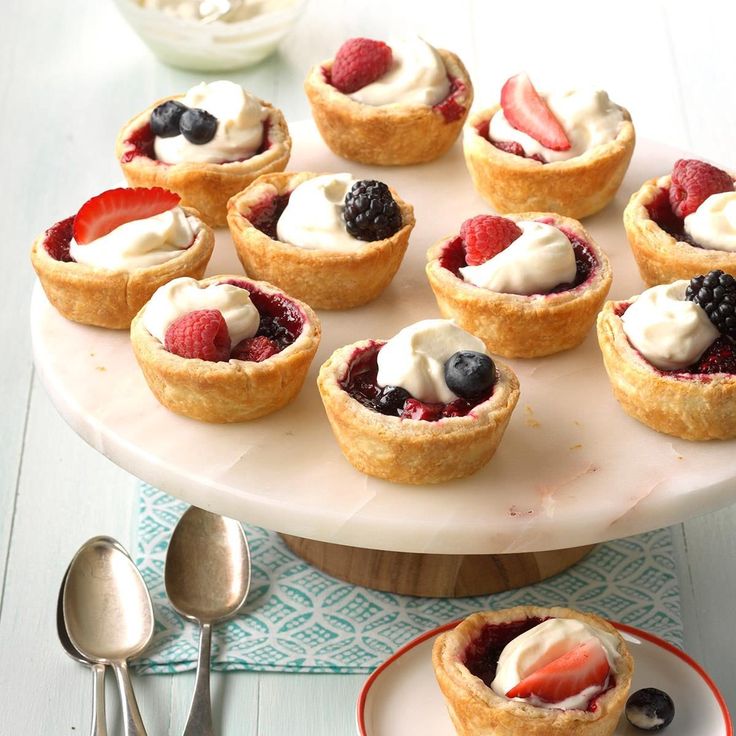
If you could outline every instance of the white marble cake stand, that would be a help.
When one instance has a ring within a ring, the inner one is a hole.
[[[299,399],[278,413],[254,422],[228,426],[210,425],[176,416],[155,402],[134,359],[127,334],[67,322],[49,305],[38,283],[32,298],[31,319],[35,361],[40,378],[62,416],[92,446],[131,473],[193,504],[280,532],[297,552],[341,578],[406,592],[455,594],[505,588],[549,576],[580,558],[595,543],[669,525],[729,504],[736,498],[735,442],[693,443],[658,434],[626,416],[613,399],[593,333],[575,350],[543,359],[509,361],[521,379],[522,395],[499,451],[487,467],[469,479],[431,487],[398,486],[362,475],[345,461],[332,436],[315,384],[317,368],[336,347],[365,337],[388,338],[407,323],[440,315],[424,273],[425,251],[436,239],[457,230],[464,219],[489,209],[472,188],[459,145],[438,162],[414,167],[364,167],[339,159],[326,148],[310,122],[293,125],[294,147],[290,170],[351,171],[359,178],[381,178],[415,206],[417,222],[404,263],[389,289],[371,306],[343,312],[321,312],[323,342]],[[640,142],[621,192],[605,212],[587,220],[585,224],[610,257],[615,274],[611,297],[622,299],[642,289],[621,222],[622,207],[643,180],[669,171],[679,152],[645,141]],[[221,231],[208,273],[242,273],[227,231]]]

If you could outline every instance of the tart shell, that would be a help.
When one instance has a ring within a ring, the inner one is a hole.
[[[143,324],[144,305],[131,324],[131,339],[134,353],[150,389],[161,404],[173,412],[190,418],[212,423],[232,423],[256,419],[278,410],[294,399],[300,391],[312,360],[317,350],[321,335],[319,320],[309,306],[289,297],[272,285],[235,275],[219,275],[199,281],[201,286],[233,280],[250,282],[261,292],[281,294],[298,306],[304,317],[303,329],[294,342],[275,355],[260,363],[233,359],[227,362],[216,362],[183,358],[167,351],[162,343],[148,332]]]
[[[636,261],[642,280],[649,286],[669,283],[681,279],[689,279],[719,269],[732,274],[736,274],[736,253],[697,247],[676,239],[651,219],[647,207],[655,200],[661,188],[669,188],[671,181],[671,175],[654,178],[644,183],[640,189],[632,195],[624,211],[623,220],[632,253]]]
[[[44,246],[46,234],[40,235],[33,244],[31,250],[31,260],[46,295],[53,306],[67,319],[84,324],[114,329],[128,329],[135,315],[159,287],[176,278],[183,277],[202,278],[214,248],[214,234],[206,224],[200,221],[200,228],[192,245],[177,256],[162,264],[128,271],[102,269],[75,262],[59,261],[51,257]],[[190,208],[183,208],[187,214],[199,218],[199,212]]]
[[[616,728],[630,689],[634,663],[622,637],[612,625],[598,616],[560,607],[544,608],[533,606],[519,606],[509,609],[475,613],[459,623],[457,627],[440,635],[435,642],[432,655],[434,671],[440,688],[445,698],[451,719],[459,736],[563,736],[611,736]],[[508,699],[497,694],[468,670],[464,663],[464,656],[468,647],[488,624],[502,624],[532,618],[546,619],[550,617],[577,619],[617,638],[619,657],[614,670],[615,686],[597,698],[595,711],[569,710],[536,707],[523,701]]]
[[[519,396],[519,383],[514,373],[506,366],[496,363],[498,379],[490,398],[472,409],[467,416],[446,418],[435,422],[389,417],[363,406],[343,389],[341,383],[347,375],[356,352],[383,343],[366,340],[337,349],[321,367],[318,378],[318,386],[333,432],[346,459],[361,472],[393,482],[411,484],[432,484],[469,476],[477,471],[490,460],[499,445]]]
[[[305,81],[305,91],[310,103],[314,120],[325,143],[336,154],[347,159],[366,164],[389,165],[407,165],[431,161],[441,156],[453,145],[461,130],[473,100],[473,88],[468,72],[458,57],[454,53],[438,48],[449,77],[461,83],[464,88],[454,93],[454,99],[464,110],[457,120],[446,121],[441,111],[435,107],[424,105],[395,105],[373,106],[357,102],[340,92],[327,81],[324,73],[332,68],[332,60],[322,62],[311,69]]]
[[[378,297],[391,281],[399,267],[404,256],[415,221],[412,207],[390,190],[401,211],[403,226],[394,235],[383,240],[361,243],[355,250],[335,251],[302,248],[273,239],[252,225],[248,217],[253,208],[266,199],[287,193],[303,182],[320,175],[312,172],[267,174],[261,177],[244,191],[230,200],[228,207],[228,223],[237,254],[247,274],[274,284],[317,309],[346,309],[362,305]]]
[[[426,272],[442,315],[483,340],[490,352],[506,357],[517,358],[541,357],[575,347],[583,341],[591,328],[610,288],[612,277],[610,265],[606,256],[579,222],[573,219],[543,212],[530,212],[505,216],[514,221],[541,219],[562,227],[583,239],[598,261],[594,274],[580,286],[563,292],[528,296],[502,293],[476,286],[463,280],[441,265],[440,257],[445,247],[455,236],[441,240],[430,248],[427,254]]]
[[[464,150],[466,163],[476,190],[499,213],[533,210],[554,212],[578,219],[592,215],[605,207],[614,197],[627,170],[635,145],[635,132],[629,113],[624,109],[625,121],[614,141],[593,148],[581,155],[565,161],[543,163],[500,150],[478,132],[500,108],[500,104],[490,108],[471,115],[464,131]]]
[[[228,199],[246,187],[260,175],[265,173],[284,170],[290,157],[291,141],[286,121],[281,111],[262,100],[258,100],[263,107],[269,110],[267,121],[267,133],[270,144],[268,149],[242,161],[219,163],[184,162],[176,164],[167,164],[142,155],[137,155],[126,161],[127,157],[134,148],[128,139],[149,123],[153,109],[167,100],[183,98],[181,94],[162,98],[127,122],[118,134],[115,146],[115,153],[129,186],[162,187],[181,195],[183,204],[198,209],[204,221],[212,227],[224,227],[226,223],[226,212]]]
[[[616,312],[626,303],[608,301],[599,315],[597,327],[599,343],[605,366],[615,397],[626,413],[656,431],[688,440],[732,439],[736,437],[736,376],[729,374],[710,374],[706,375],[667,373],[656,370],[630,343],[623,329],[623,322]]]

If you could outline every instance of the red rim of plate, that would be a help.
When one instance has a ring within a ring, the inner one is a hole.
[[[692,668],[702,679],[712,692],[722,714],[726,731],[726,736],[734,736],[731,718],[724,699],[714,682],[701,666],[687,654],[668,642],[650,633],[629,625],[610,621],[618,630],[648,641],[676,656]],[[463,619],[459,619],[426,632],[404,645],[379,666],[368,678],[361,689],[356,708],[356,718],[360,736],[369,736],[365,724],[365,705],[370,688],[381,673],[404,654],[425,641],[455,627]]]

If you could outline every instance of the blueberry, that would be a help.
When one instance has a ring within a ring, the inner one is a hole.
[[[452,355],[445,364],[444,371],[446,384],[456,395],[467,400],[478,399],[490,391],[496,379],[495,365],[490,357],[482,353],[471,351],[460,351]]]
[[[627,719],[632,725],[641,730],[654,732],[662,730],[672,722],[675,712],[673,701],[667,693],[655,688],[646,688],[637,691],[630,696],[627,702],[625,712]]]
[[[399,416],[403,409],[406,400],[412,397],[409,392],[401,387],[395,386],[385,386],[379,393],[374,402],[376,410],[382,414],[394,416]]]
[[[177,136],[181,133],[179,127],[182,114],[189,109],[182,103],[174,100],[170,100],[158,106],[152,111],[150,123],[153,134],[158,137],[165,138]]]
[[[186,140],[195,145],[202,145],[207,143],[212,140],[215,135],[218,124],[217,118],[206,111],[198,108],[192,108],[186,110],[181,116],[179,124],[180,131]]]

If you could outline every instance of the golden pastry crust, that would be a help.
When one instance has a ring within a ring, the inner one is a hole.
[[[500,104],[490,108],[471,115],[464,131],[464,150],[467,166],[476,190],[500,213],[527,211],[550,211],[578,219],[591,215],[605,207],[614,197],[627,170],[635,145],[635,132],[629,113],[624,108],[625,121],[616,138],[609,143],[592,148],[581,155],[568,160],[543,164],[537,161],[501,151],[477,131],[500,109]]]
[[[31,260],[48,300],[65,318],[79,323],[114,329],[128,329],[135,315],[159,287],[176,278],[183,277],[202,278],[214,248],[214,234],[207,225],[203,221],[192,245],[174,258],[160,265],[126,271],[101,269],[75,262],[58,261],[51,257],[44,246],[46,233],[39,236],[32,245]],[[190,208],[184,208],[187,214],[199,218],[199,212]]]
[[[144,305],[131,324],[131,337],[134,353],[150,389],[161,404],[175,413],[202,421],[213,423],[233,423],[256,419],[276,411],[292,401],[299,393],[320,341],[321,331],[319,320],[309,306],[289,296],[267,283],[235,275],[218,275],[199,281],[202,286],[233,280],[250,282],[261,292],[280,294],[298,306],[304,317],[304,325],[301,333],[294,342],[275,355],[260,363],[232,359],[227,362],[213,362],[196,359],[185,359],[167,351],[163,345],[147,331],[143,324]]]
[[[632,195],[624,211],[623,220],[629,243],[643,281],[649,286],[669,283],[681,279],[689,279],[719,269],[732,274],[736,274],[736,253],[704,248],[695,247],[686,242],[677,240],[650,218],[647,206],[653,202],[662,188],[670,188],[671,176],[667,175],[646,181],[639,190]]]
[[[205,222],[213,227],[224,227],[226,223],[227,200],[255,180],[260,174],[285,170],[290,156],[291,140],[286,121],[281,111],[263,100],[258,100],[262,106],[268,109],[267,133],[270,144],[268,149],[245,160],[225,163],[207,163],[187,162],[175,164],[165,164],[143,155],[131,156],[135,148],[130,142],[131,137],[148,124],[154,108],[169,100],[183,98],[183,93],[160,99],[141,113],[130,119],[122,128],[118,135],[115,146],[115,153],[129,186],[159,186],[181,195],[183,204],[198,209]]]
[[[519,606],[509,609],[475,613],[464,620],[455,628],[440,635],[434,643],[432,656],[435,675],[447,703],[449,714],[459,736],[563,736],[612,736],[625,705],[630,687],[634,664],[623,638],[613,626],[598,616],[560,607],[546,608],[534,606]],[[598,698],[596,711],[547,709],[499,696],[479,678],[471,674],[463,662],[466,649],[487,624],[501,624],[532,618],[546,618],[550,617],[576,619],[617,637],[619,658],[614,664],[615,686]]]
[[[473,100],[473,86],[466,68],[454,53],[438,48],[450,78],[463,86],[451,93],[463,112],[456,120],[446,121],[441,111],[434,107],[423,105],[372,106],[357,102],[340,92],[325,80],[325,71],[332,67],[332,59],[313,66],[306,79],[304,87],[312,109],[313,116],[323,140],[334,153],[347,159],[366,164],[389,165],[405,165],[431,161],[441,156],[453,145],[461,130]]]
[[[346,459],[361,472],[393,482],[411,484],[433,484],[472,475],[489,461],[497,449],[519,396],[519,382],[512,369],[496,362],[497,382],[489,399],[473,408],[468,416],[447,418],[434,422],[386,416],[365,407],[349,395],[340,385],[348,374],[355,352],[382,345],[380,341],[365,340],[337,349],[321,367],[318,376],[318,386],[333,432]]]
[[[442,315],[483,340],[489,351],[506,357],[519,358],[541,357],[575,347],[583,341],[592,326],[610,288],[612,275],[608,258],[578,221],[551,213],[529,212],[505,216],[513,221],[547,219],[580,237],[588,244],[598,263],[593,275],[583,284],[571,290],[553,294],[528,296],[500,293],[476,286],[457,277],[449,270],[441,266],[439,258],[447,243],[456,237],[445,238],[431,247],[427,254],[426,272]]]
[[[623,329],[623,323],[617,313],[627,302],[608,301],[600,313],[597,325],[598,339],[604,362],[615,397],[626,413],[656,431],[689,440],[731,439],[736,437],[736,376],[728,374],[693,375],[661,372],[646,361],[630,343]]]
[[[415,221],[412,206],[402,200],[392,188],[391,192],[401,211],[403,225],[400,230],[387,239],[361,243],[355,250],[337,251],[300,248],[271,238],[253,226],[248,218],[253,208],[265,200],[291,191],[302,182],[320,175],[312,172],[285,173],[263,175],[244,191],[231,199],[228,205],[228,223],[237,254],[247,274],[274,284],[317,309],[347,309],[364,304],[378,297],[390,282],[401,264]]]

